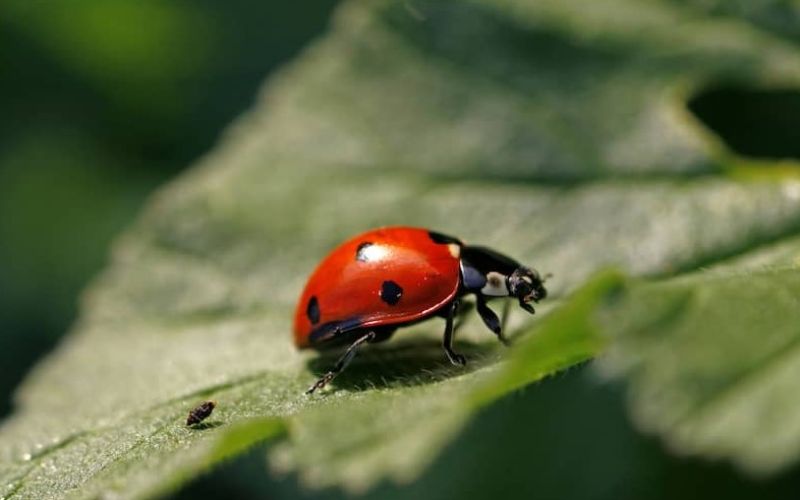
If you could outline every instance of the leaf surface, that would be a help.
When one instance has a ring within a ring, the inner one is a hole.
[[[690,92],[710,82],[728,80],[796,88],[800,77],[800,52],[785,35],[738,15],[719,16],[685,2],[574,1],[508,2],[348,2],[339,9],[329,33],[269,82],[256,105],[192,171],[158,193],[135,226],[116,243],[109,267],[85,295],[80,319],[60,347],[34,370],[18,392],[16,413],[0,428],[0,497],[147,497],[171,490],[219,461],[267,439],[280,440],[269,452],[275,469],[298,470],[304,483],[363,491],[382,479],[413,480],[457,434],[477,409],[510,392],[594,356],[606,341],[596,324],[613,333],[609,370],[632,375],[635,407],[645,427],[666,433],[682,449],[698,434],[693,451],[728,456],[767,470],[796,458],[794,447],[762,461],[743,458],[744,441],[713,440],[715,413],[685,432],[670,413],[641,408],[673,403],[636,396],[663,382],[688,409],[792,342],[789,327],[779,329],[771,344],[726,367],[725,356],[714,356],[725,376],[685,394],[685,374],[709,369],[701,359],[669,357],[674,371],[645,376],[661,359],[655,347],[636,353],[637,338],[649,332],[666,346],[717,318],[725,326],[740,283],[701,273],[685,283],[630,284],[623,299],[608,306],[624,280],[611,271],[589,278],[608,266],[653,279],[695,269],[792,236],[800,224],[800,183],[794,175],[738,175],[742,163],[686,112],[683,102]],[[290,318],[304,280],[319,259],[344,238],[373,226],[417,224],[492,246],[554,276],[547,284],[553,296],[534,319],[514,311],[510,325],[518,342],[505,352],[473,316],[461,331],[457,345],[472,361],[465,370],[448,366],[438,345],[442,325],[434,320],[400,332],[391,343],[368,350],[326,393],[310,398],[301,393],[335,359],[297,351],[291,345]],[[204,428],[186,429],[185,413],[205,398],[220,404]],[[765,274],[748,294],[782,293],[790,278]],[[790,297],[760,300],[746,295],[765,315],[789,309]],[[696,326],[670,331],[670,311],[678,311]],[[712,296],[692,311],[685,296]],[[710,336],[693,344],[710,351],[716,341]],[[747,429],[756,433],[764,421],[751,416]],[[737,336],[759,316],[742,317]]]

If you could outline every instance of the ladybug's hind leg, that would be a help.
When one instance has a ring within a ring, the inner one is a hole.
[[[462,355],[454,351],[452,347],[454,328],[454,317],[458,309],[459,300],[455,300],[448,306],[446,318],[446,324],[443,339],[443,347],[448,358],[452,364],[465,366],[466,362],[466,358]]]
[[[359,348],[363,343],[375,341],[377,337],[376,331],[370,331],[360,337],[351,344],[339,359],[331,370],[321,377],[311,386],[307,389],[306,394],[311,394],[316,390],[322,388],[330,382],[347,367],[355,356]]]

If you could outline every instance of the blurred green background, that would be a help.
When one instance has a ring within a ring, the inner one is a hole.
[[[335,0],[321,0],[308,3],[231,1],[81,0],[65,3],[13,0],[0,3],[0,367],[0,417],[9,413],[12,390],[39,356],[51,349],[75,318],[80,291],[103,266],[113,238],[134,218],[148,194],[212,147],[223,128],[250,106],[264,77],[324,30]]]
[[[248,108],[264,78],[324,30],[335,1],[257,3],[234,1],[77,0],[62,4],[14,0],[0,3],[0,351],[0,417],[10,412],[12,391],[34,362],[54,346],[75,318],[80,291],[103,266],[113,238],[134,218],[148,194],[213,147],[217,136],[231,120]],[[767,482],[740,477],[730,466],[668,456],[657,441],[637,435],[624,416],[619,388],[594,384],[583,369],[575,369],[532,390],[510,397],[481,414],[418,483],[407,489],[384,485],[371,495],[376,498],[449,497],[455,491],[462,497],[620,498],[796,498],[800,477],[793,471]],[[743,88],[712,89],[692,101],[691,108],[722,134],[736,151],[760,157],[800,156],[800,127],[796,127],[800,99],[795,92],[754,92]],[[184,498],[217,497],[340,497],[338,492],[301,492],[293,477],[263,481],[264,452],[259,448],[190,486],[179,495]],[[506,422],[529,421],[530,435],[523,440],[503,432]],[[455,478],[448,491],[431,490],[442,483],[429,478],[448,474]],[[477,460],[500,443],[508,456]],[[530,453],[530,442],[538,443],[537,453]],[[546,415],[537,410],[543,406],[553,409]]]

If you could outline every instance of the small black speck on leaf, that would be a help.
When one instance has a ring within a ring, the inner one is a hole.
[[[192,426],[201,422],[210,416],[216,406],[216,402],[212,401],[205,401],[190,411],[188,417],[186,421],[186,426]]]

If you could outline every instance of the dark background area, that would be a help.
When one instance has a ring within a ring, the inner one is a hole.
[[[224,127],[250,106],[263,79],[325,29],[335,1],[288,2],[111,0],[75,0],[62,4],[13,0],[0,3],[0,367],[0,418],[11,410],[11,393],[37,359],[54,347],[76,317],[79,292],[104,265],[112,239],[132,221],[149,194],[211,148]],[[521,392],[482,412],[455,444],[408,490],[386,484],[370,495],[375,498],[448,497],[549,498],[797,498],[800,476],[792,471],[768,483],[739,476],[731,466],[667,456],[660,442],[637,434],[624,414],[620,388],[598,385],[585,366]],[[800,156],[800,94],[791,90],[767,92],[727,87],[709,90],[689,102],[690,108],[724,136],[736,151],[760,157]],[[293,476],[264,481],[264,450],[259,448],[188,487],[180,498],[212,498],[293,497],[304,493]],[[528,424],[526,435],[511,435],[503,430],[522,420]],[[312,497],[339,498],[341,492],[311,492]]]

